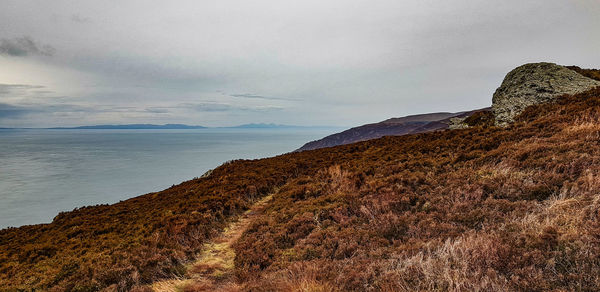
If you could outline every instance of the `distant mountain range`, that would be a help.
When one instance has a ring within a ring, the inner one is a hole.
[[[326,128],[321,126],[305,126],[285,125],[269,123],[252,123],[250,124],[244,124],[236,126],[224,127],[208,127],[195,125],[175,124],[166,124],[162,125],[150,124],[130,124],[108,125],[92,125],[88,126],[66,127],[60,127],[46,128],[49,129],[197,129],[220,128],[257,129],[290,129],[313,128]]]
[[[61,127],[49,128],[52,129],[201,129],[207,127],[201,126],[193,126],[181,124],[166,124],[162,125],[148,124],[124,124],[122,125],[93,125],[89,126],[67,127]]]
[[[489,108],[475,110],[455,113],[443,112],[414,115],[397,118],[392,118],[376,123],[368,124],[352,128],[339,133],[333,134],[318,140],[307,143],[295,151],[300,151],[311,150],[347,144],[378,138],[385,136],[395,136],[428,132],[446,129],[449,127],[451,118],[462,118],[467,117],[476,112],[483,111],[489,111]]]

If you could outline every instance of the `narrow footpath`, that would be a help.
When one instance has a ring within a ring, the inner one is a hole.
[[[234,267],[235,252],[232,246],[240,237],[250,224],[263,210],[272,198],[272,193],[258,201],[237,220],[233,222],[218,236],[212,240],[204,244],[197,261],[189,265],[187,271],[185,278],[169,280],[157,282],[152,285],[152,290],[159,292],[184,292],[207,291],[238,291],[239,288],[235,282]]]

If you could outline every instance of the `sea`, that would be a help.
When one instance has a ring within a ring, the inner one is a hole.
[[[50,222],[60,211],[69,211],[82,206],[113,203],[147,193],[163,190],[175,184],[197,177],[229,160],[238,159],[253,159],[269,157],[293,151],[309,141],[321,138],[340,130],[332,128],[270,128],[254,129],[210,128],[206,129],[172,129],[150,130],[120,129],[116,130],[96,129],[0,129],[0,229],[10,227]]]

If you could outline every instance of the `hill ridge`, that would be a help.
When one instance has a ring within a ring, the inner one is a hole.
[[[477,112],[490,110],[490,107],[476,110],[457,112],[456,113],[442,112],[423,114],[410,115],[404,117],[392,118],[376,123],[367,124],[351,128],[325,137],[321,139],[309,142],[295,151],[302,151],[330,147],[358,142],[378,138],[385,136],[396,136],[428,132],[447,129],[451,123],[450,119],[457,117],[465,117]]]

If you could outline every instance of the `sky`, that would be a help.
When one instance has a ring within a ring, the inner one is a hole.
[[[149,1],[0,0],[0,127],[41,127],[141,123],[178,123],[209,126],[229,126],[247,123],[271,123],[297,125],[353,126],[413,114],[444,111],[454,112],[490,106],[492,94],[510,70],[524,63],[545,61],[588,68],[600,68],[600,0],[500,0],[494,1],[434,0],[314,0],[292,1],[279,0]]]

